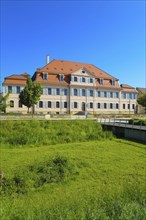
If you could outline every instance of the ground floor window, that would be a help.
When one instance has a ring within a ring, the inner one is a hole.
[[[104,103],[104,109],[108,108],[107,107],[107,103]]]
[[[41,101],[39,101],[39,108],[43,108],[43,102]]]
[[[120,108],[119,107],[119,104],[117,102],[116,104],[116,109]]]
[[[113,103],[110,103],[110,109],[113,109]]]
[[[125,109],[125,104],[123,104],[123,109]]]
[[[90,108],[93,108],[93,104],[94,103],[90,102]]]
[[[77,102],[74,102],[74,108],[77,108]]]
[[[67,108],[67,102],[64,102],[64,108]]]
[[[14,101],[12,100],[10,100],[10,107],[13,108],[14,108]]]
[[[51,101],[48,101],[48,108],[51,108],[52,106],[52,105]]]
[[[56,102],[56,108],[59,108],[60,107],[60,103],[58,102]]]

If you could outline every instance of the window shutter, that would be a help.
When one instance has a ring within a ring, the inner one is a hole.
[[[77,101],[77,107],[79,110],[79,103]]]
[[[52,88],[52,94],[55,95],[56,95],[56,88]]]

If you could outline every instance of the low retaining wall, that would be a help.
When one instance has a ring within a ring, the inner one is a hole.
[[[135,140],[146,143],[146,130],[142,128],[141,129],[138,125],[138,128],[134,127],[134,129],[131,125],[131,128],[127,128],[125,123],[125,128],[124,126],[120,127],[121,126],[113,125],[104,124],[102,125],[105,130],[109,130],[113,132],[113,134],[120,138],[123,138]]]

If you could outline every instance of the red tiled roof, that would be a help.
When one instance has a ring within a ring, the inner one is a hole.
[[[97,78],[112,79],[118,80],[116,78],[110,75],[104,71],[91,64],[82,63],[78,62],[67,61],[59,60],[53,60],[45,66],[41,68],[37,69],[40,72],[46,72],[56,74],[61,74],[61,73],[65,75],[71,74],[72,72],[76,71],[81,68],[86,68],[90,73],[94,74]]]
[[[19,75],[14,74],[10,76],[6,77],[5,76],[5,80],[3,84],[4,85],[25,85],[27,80],[27,77],[30,75],[26,73],[21,73],[23,74]]]
[[[124,88],[130,89],[134,89],[134,87],[132,87],[126,84],[121,84],[121,87]]]
[[[146,88],[139,88],[137,87],[136,89],[139,93],[146,94]]]

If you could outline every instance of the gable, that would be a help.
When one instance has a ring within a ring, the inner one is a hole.
[[[94,77],[95,78],[94,74],[89,71],[84,67],[82,68],[81,68],[71,73],[71,75],[79,76],[90,77]]]

